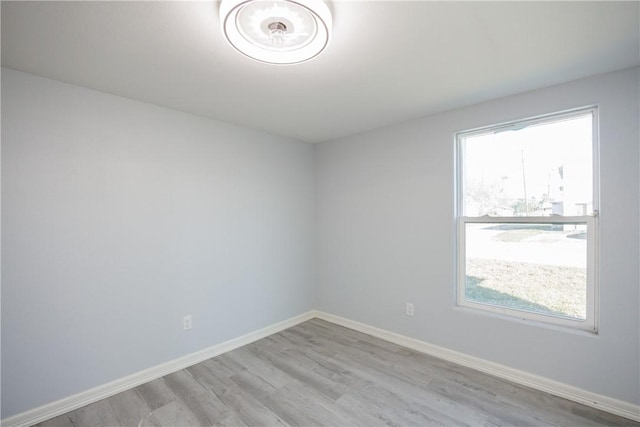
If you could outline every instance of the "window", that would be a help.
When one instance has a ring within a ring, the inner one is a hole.
[[[513,122],[456,134],[457,156],[457,189],[458,263],[457,305],[525,319],[596,331],[596,249],[598,204],[597,111],[594,107]]]

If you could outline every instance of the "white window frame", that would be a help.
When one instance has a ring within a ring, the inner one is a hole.
[[[597,106],[591,106],[555,113],[455,133],[456,159],[456,188],[455,207],[457,227],[457,269],[456,292],[458,306],[517,319],[579,329],[597,333],[598,326],[598,244],[599,182],[599,149],[598,110]],[[464,181],[464,155],[463,138],[494,132],[520,129],[535,124],[555,121],[559,119],[588,114],[592,113],[592,127],[593,211],[583,216],[529,216],[517,217],[489,216],[469,217],[464,215],[463,185]],[[584,224],[587,228],[587,269],[586,298],[586,316],[585,320],[533,312],[466,300],[466,252],[465,248],[466,238],[466,224],[489,223],[511,224],[525,223],[544,224]]]

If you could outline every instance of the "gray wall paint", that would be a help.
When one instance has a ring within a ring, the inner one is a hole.
[[[6,417],[73,394],[311,310],[315,292],[313,277],[314,205],[313,150],[310,145],[9,70],[2,69],[2,416]],[[182,332],[182,315],[193,314],[193,330]]]
[[[2,417],[6,417],[73,394],[240,335],[316,307],[346,317],[634,403],[639,403],[639,218],[638,68],[494,101],[315,146],[305,144],[9,70],[2,69]],[[602,177],[601,248],[601,320],[599,336],[535,326],[454,308],[453,131],[595,103],[600,105]],[[194,315],[194,329],[183,333],[180,320],[185,313]],[[402,314],[406,300],[416,304],[415,318]]]
[[[334,141],[316,145],[318,308],[322,310],[546,377],[591,391],[637,404],[640,400],[638,233],[639,69],[631,69],[493,101]],[[454,307],[455,250],[453,197],[454,179],[453,132],[593,104],[600,105],[601,179],[600,305],[601,315],[599,335],[573,332],[485,315]],[[404,302],[414,302],[416,311],[413,319],[404,315]]]

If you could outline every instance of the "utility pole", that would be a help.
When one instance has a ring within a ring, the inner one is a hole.
[[[529,216],[529,212],[527,196],[526,178],[525,173],[524,151],[522,148],[521,153],[521,158],[522,172],[523,180],[524,198],[525,216]]]

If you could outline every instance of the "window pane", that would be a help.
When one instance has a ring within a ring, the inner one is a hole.
[[[502,307],[582,320],[586,318],[587,258],[587,224],[532,224],[466,223],[466,269],[465,300]]]
[[[585,215],[593,212],[592,114],[588,113],[550,122],[535,124],[519,129],[462,137],[463,175],[463,216],[540,216],[561,215],[568,216]]]

